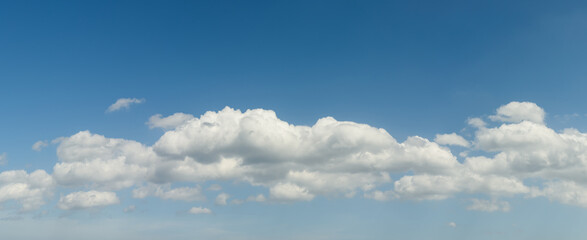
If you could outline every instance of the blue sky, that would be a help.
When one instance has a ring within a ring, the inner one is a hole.
[[[13,239],[194,239],[554,239],[578,239],[586,234],[578,224],[587,214],[587,181],[583,176],[587,168],[587,102],[585,97],[587,50],[587,3],[580,1],[410,1],[172,1],[0,1],[0,121],[0,231]]]

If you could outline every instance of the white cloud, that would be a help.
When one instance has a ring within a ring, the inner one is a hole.
[[[461,164],[446,145],[469,146],[469,142],[455,133],[438,135],[434,142],[418,136],[410,136],[403,142],[398,142],[383,129],[348,121],[338,121],[330,117],[321,118],[312,126],[293,125],[279,119],[273,111],[260,109],[242,111],[229,108],[216,112],[207,112],[198,118],[182,113],[163,118],[159,115],[152,116],[150,126],[168,129],[152,147],[131,140],[110,138],[84,131],[59,139],[57,151],[59,161],[54,167],[53,176],[59,185],[85,187],[102,190],[117,190],[134,187],[133,196],[140,199],[149,196],[172,200],[197,201],[204,199],[200,188],[170,188],[175,183],[205,183],[209,181],[234,181],[268,189],[268,197],[247,198],[247,201],[270,201],[277,202],[310,201],[318,196],[335,197],[352,197],[357,195],[380,201],[399,200],[440,200],[468,194],[482,195],[492,199],[501,199],[518,195],[533,197],[546,197],[554,201],[587,207],[581,198],[559,197],[555,196],[581,196],[583,188],[587,187],[587,134],[571,129],[558,132],[543,124],[544,111],[533,103],[513,103],[500,107],[491,119],[504,122],[494,127],[479,118],[469,118],[469,124],[476,127],[471,149],[461,154],[465,161]],[[480,200],[473,200],[468,209],[486,211],[491,209],[506,210],[504,202]],[[546,182],[544,186],[527,187],[523,182],[529,178]],[[217,191],[222,189],[219,185],[212,185],[208,190]],[[218,203],[226,204],[228,196],[224,200],[219,194]],[[563,184],[561,188],[553,189],[554,184]],[[390,175],[399,177],[392,182]]]
[[[539,124],[543,124],[545,113],[543,109],[538,106],[534,103],[530,102],[518,102],[514,101],[502,106],[497,109],[497,114],[489,117],[491,120],[496,121],[515,123],[523,121],[530,121]]]
[[[48,146],[48,141],[44,140],[43,141],[39,141],[35,142],[32,146],[32,149],[35,151],[41,151],[44,147]]]
[[[510,206],[508,202],[506,201],[498,201],[494,199],[490,200],[476,199],[471,199],[471,205],[467,206],[467,210],[478,211],[489,212],[493,212],[498,211],[507,212],[510,210]]]
[[[470,143],[461,136],[456,134],[457,133],[452,133],[450,134],[437,134],[435,139],[434,141],[439,144],[444,145],[452,145],[465,147],[469,147]]]
[[[545,188],[537,193],[535,193],[534,197],[539,196],[543,196],[547,197],[550,201],[557,201],[565,204],[579,206],[587,209],[587,187],[583,186],[571,181],[554,181],[545,183]]]
[[[157,114],[150,117],[148,122],[147,123],[150,129],[155,128],[161,128],[166,130],[170,129],[174,129],[179,126],[183,125],[190,120],[194,119],[194,116],[190,114],[180,113],[176,113],[167,117],[163,118],[161,114]]]
[[[274,186],[270,189],[270,197],[275,200],[279,202],[300,201],[309,201],[313,199],[314,195],[308,192],[308,190],[302,187],[289,183],[283,184],[278,184]]]
[[[454,228],[458,226],[457,225],[455,222],[449,222],[447,225],[450,227]]]
[[[67,195],[60,198],[57,205],[60,209],[65,210],[87,209],[88,208],[101,207],[116,204],[120,202],[115,192],[103,192],[91,190],[92,191],[83,192],[83,191],[71,193]]]
[[[122,109],[126,109],[130,108],[130,105],[133,104],[139,104],[145,102],[145,99],[129,98],[121,98],[107,108],[106,112],[112,112],[117,111]]]
[[[398,197],[397,194],[392,190],[383,191],[375,190],[376,191],[369,192],[364,194],[364,197],[370,199],[372,199],[378,201],[388,201],[399,198]]]
[[[51,176],[42,170],[37,170],[29,174],[22,170],[15,170],[11,171],[5,171],[0,173],[0,203],[13,200],[20,204],[23,211],[27,211],[34,210],[45,204],[45,199],[53,195],[54,182]]]
[[[170,200],[193,201],[200,201],[205,199],[205,196],[202,194],[200,186],[194,188],[186,187],[174,188],[170,188],[169,184],[162,186],[161,185],[149,184],[149,185],[137,188],[132,191],[133,197],[136,198],[144,198],[148,196],[154,196],[163,199]]]
[[[479,118],[471,118],[469,119],[468,119],[467,123],[472,126],[478,128],[483,128],[487,125],[486,122]]]
[[[57,154],[60,162],[55,165],[53,175],[59,184],[67,186],[76,186],[90,184],[98,188],[103,189],[116,190],[132,186],[145,180],[149,171],[149,168],[152,167],[157,157],[151,148],[134,141],[122,139],[107,138],[103,136],[91,133],[87,131],[82,131],[70,137],[62,139],[57,149]]]
[[[229,198],[231,196],[225,193],[222,193],[220,194],[216,197],[215,202],[216,205],[220,205],[222,206],[227,205],[227,201]]]
[[[196,215],[199,214],[211,214],[212,212],[211,210],[207,208],[197,207],[192,207],[188,212],[188,213]]]
[[[281,184],[290,184],[303,188],[307,193],[304,199],[317,194],[351,196],[359,189],[366,187],[388,182],[387,171],[400,172],[410,170],[417,172],[446,173],[451,172],[459,164],[449,150],[420,137],[409,137],[404,143],[399,143],[384,130],[352,122],[341,122],[329,117],[320,119],[312,126],[295,126],[278,119],[273,111],[259,109],[243,111],[226,108],[219,112],[208,112],[200,117],[192,119],[181,126],[165,133],[153,147],[156,153],[166,159],[177,159],[159,163],[152,177],[154,181],[195,181],[235,179],[280,190]]]

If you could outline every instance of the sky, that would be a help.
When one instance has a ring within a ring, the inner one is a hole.
[[[0,233],[10,239],[443,239],[581,239],[587,233],[581,224],[587,215],[587,113],[587,67],[587,2],[575,1],[0,1]]]

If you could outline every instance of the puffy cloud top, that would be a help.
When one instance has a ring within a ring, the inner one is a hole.
[[[22,207],[23,211],[35,210],[44,204],[46,198],[52,196],[53,192],[54,184],[53,178],[43,170],[37,170],[29,174],[22,170],[15,170],[11,171],[0,172],[0,203],[11,200],[17,201]]]
[[[383,129],[348,121],[339,121],[331,117],[320,118],[313,126],[294,125],[279,119],[273,111],[261,109],[242,111],[227,107],[217,112],[207,112],[200,117],[179,113],[166,117],[155,115],[149,121],[149,126],[167,129],[152,147],[132,140],[111,138],[85,131],[58,140],[57,154],[59,162],[54,165],[52,176],[41,170],[28,174],[23,171],[8,171],[0,173],[0,202],[14,200],[20,203],[24,209],[37,209],[52,192],[55,184],[87,188],[95,190],[75,192],[60,198],[58,207],[65,210],[89,208],[119,203],[114,191],[131,187],[134,198],[156,197],[169,200],[194,201],[206,200],[199,185],[209,181],[235,181],[266,188],[268,195],[256,193],[245,201],[268,202],[310,201],[320,196],[335,197],[349,197],[360,196],[380,201],[399,199],[412,200],[441,200],[465,194],[486,195],[490,200],[473,199],[467,209],[479,211],[509,211],[509,203],[500,199],[519,195],[527,197],[541,197],[567,204],[587,207],[587,149],[587,135],[573,128],[558,132],[544,125],[544,111],[532,102],[513,102],[498,108],[491,120],[503,122],[496,127],[480,118],[469,118],[469,124],[475,127],[473,139],[468,140],[456,133],[436,135],[434,142],[420,136],[411,136],[400,143]],[[453,155],[449,146],[468,147],[461,162]],[[218,205],[227,205],[230,192],[218,194],[214,202]],[[212,213],[208,208],[192,208],[191,213]],[[196,187],[171,187],[177,183],[191,183]],[[525,185],[526,179],[533,179],[538,185]],[[245,203],[243,199],[233,199],[232,203]],[[210,190],[223,189],[218,185],[213,185]]]
[[[530,102],[518,102],[514,101],[502,106],[497,109],[497,114],[490,116],[490,119],[494,121],[508,122],[515,123],[523,121],[529,121],[540,124],[543,124],[544,119],[545,115],[545,111],[540,107],[534,103]]]

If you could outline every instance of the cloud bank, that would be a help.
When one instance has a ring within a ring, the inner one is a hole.
[[[116,191],[130,189],[134,198],[156,197],[167,200],[192,201],[205,201],[200,185],[210,181],[233,181],[260,187],[266,191],[254,193],[245,202],[269,202],[284,203],[313,200],[318,197],[350,198],[359,196],[379,201],[391,201],[399,199],[420,201],[449,199],[459,196],[475,195],[467,209],[487,212],[510,211],[510,206],[506,199],[514,197],[543,197],[560,203],[587,207],[587,134],[574,129],[565,129],[558,132],[548,127],[544,122],[545,111],[536,104],[528,102],[512,102],[498,108],[495,114],[488,117],[489,123],[481,118],[468,119],[471,140],[455,133],[437,134],[434,141],[413,135],[401,143],[383,129],[349,121],[339,121],[331,117],[320,118],[313,126],[294,125],[282,120],[272,110],[256,109],[241,111],[227,107],[217,112],[209,111],[199,117],[179,112],[170,116],[154,115],[146,124],[151,128],[161,128],[165,133],[151,146],[127,139],[111,138],[85,131],[60,139],[57,149],[58,162],[54,165],[51,176],[42,170],[29,174],[25,172],[4,172],[0,174],[20,174],[20,178],[9,178],[0,184],[0,201],[15,200],[20,202],[24,209],[33,209],[43,204],[56,185],[68,188],[84,188],[89,191],[75,192],[60,198],[58,207],[65,210],[82,209],[119,203]],[[231,192],[222,192],[213,201],[218,206],[227,205]],[[177,183],[191,183],[194,187],[171,187]],[[455,156],[449,146],[457,146],[461,157]],[[193,208],[190,213],[208,213],[205,209]],[[218,191],[223,188],[217,184],[209,189]],[[234,199],[233,203],[244,203],[244,200]]]

